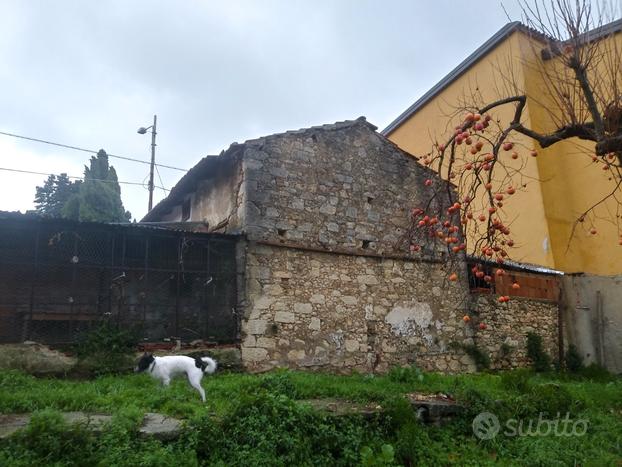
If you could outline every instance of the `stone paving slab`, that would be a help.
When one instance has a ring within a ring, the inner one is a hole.
[[[446,395],[427,395],[415,393],[405,395],[423,422],[437,424],[450,419],[460,412],[464,408]],[[337,416],[360,415],[368,418],[385,410],[381,405],[374,403],[359,403],[338,399],[311,399],[297,402],[311,405],[315,409]],[[144,415],[143,422],[138,431],[141,436],[153,438],[164,441],[176,439],[181,433],[184,425],[182,420],[166,416],[162,414],[149,412]],[[106,424],[111,422],[113,417],[111,415],[80,412],[65,412],[61,414],[68,424],[83,424],[89,429],[97,433],[101,432]],[[6,439],[19,430],[27,426],[31,419],[31,414],[0,414],[0,439]]]
[[[462,411],[463,407],[448,396],[441,394],[428,394],[412,393],[405,396],[421,420],[426,423],[435,424],[441,423],[451,419]],[[298,402],[309,404],[315,409],[336,416],[361,415],[365,417],[369,417],[375,414],[381,413],[385,410],[381,405],[374,403],[359,403],[337,399],[311,399]]]
[[[160,440],[171,440],[177,438],[181,433],[183,421],[157,413],[146,413],[143,420],[143,424],[139,431],[142,436],[153,437]]]
[[[0,439],[4,439],[10,436],[15,432],[20,429],[28,425],[30,419],[30,415],[12,414],[0,414]]]
[[[161,440],[169,440],[177,438],[181,432],[183,423],[181,420],[173,418],[157,413],[146,413],[144,417],[142,425],[139,429],[140,436],[151,437]],[[89,429],[97,433],[102,432],[103,426],[112,421],[113,416],[102,414],[93,414],[82,412],[65,412],[61,414],[68,424],[83,424]],[[0,439],[5,439],[9,437],[19,430],[26,427],[30,421],[31,414],[0,414]]]

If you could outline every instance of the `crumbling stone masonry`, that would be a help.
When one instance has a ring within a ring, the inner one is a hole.
[[[443,265],[433,251],[422,258],[410,253],[406,236],[410,209],[425,198],[425,180],[437,176],[377,132],[375,127],[362,119],[268,136],[234,145],[217,157],[206,157],[173,188],[170,195],[147,215],[145,221],[208,222],[210,231],[246,235],[240,305],[242,362],[248,370],[261,371],[280,366],[338,371],[384,371],[393,365],[415,364],[425,369],[455,372],[474,370],[474,363],[460,346],[478,337],[474,327],[461,321],[469,306],[466,263],[458,266],[460,281],[449,283]],[[518,341],[525,330],[510,326],[508,337]],[[490,333],[490,343],[485,336],[486,346],[498,345]],[[547,316],[530,314],[536,321]]]
[[[496,296],[484,294],[472,294],[472,301],[473,319],[469,324],[474,328],[474,338],[473,343],[491,356],[491,369],[505,369],[529,366],[530,362],[526,355],[526,334],[532,332],[541,336],[543,340],[543,349],[554,359],[559,358],[559,332],[558,319],[559,307],[558,302],[515,297],[506,304],[499,304]],[[486,323],[486,328],[482,330],[478,327],[479,323]]]
[[[415,364],[426,369],[457,372],[470,369],[473,363],[459,351],[450,348],[450,343],[456,340],[462,342],[470,331],[462,322],[463,310],[459,305],[461,285],[443,286],[443,271],[438,263],[318,252],[278,246],[254,245],[248,251],[248,293],[250,298],[247,317],[243,324],[242,359],[250,370],[263,370],[278,366],[301,368],[327,368],[338,371],[386,371],[390,366]]]

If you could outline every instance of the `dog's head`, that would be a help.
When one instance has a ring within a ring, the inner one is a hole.
[[[155,359],[155,357],[150,353],[144,353],[143,355],[138,362],[136,367],[134,371],[136,372],[140,372],[144,371],[148,369]]]

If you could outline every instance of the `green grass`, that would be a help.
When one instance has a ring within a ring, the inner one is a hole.
[[[197,393],[183,380],[175,380],[169,388],[163,388],[146,375],[103,376],[90,380],[39,379],[13,371],[0,372],[0,413],[33,412],[37,415],[31,426],[9,442],[0,443],[0,465],[412,465],[622,465],[622,379],[596,373],[581,377],[557,373],[537,374],[527,371],[452,376],[421,372],[415,369],[396,369],[384,376],[363,375],[337,376],[328,374],[279,371],[261,375],[222,373],[202,380],[209,400],[203,405]],[[500,435],[490,441],[481,441],[472,434],[472,418],[481,411],[494,412],[504,423],[508,418],[537,419],[539,412],[569,412],[572,418],[589,420],[587,433],[582,437],[534,436],[510,437]],[[422,426],[401,398],[404,394],[416,391],[430,393],[449,393],[468,407],[464,414],[443,427]],[[180,440],[170,443],[140,440],[132,431],[148,410],[187,419],[191,428]],[[380,403],[387,410],[385,415],[367,419],[355,416],[337,419],[315,412],[309,407],[294,401],[312,398],[341,398],[353,401]],[[106,413],[115,415],[114,423],[100,437],[64,426],[56,412],[77,410]]]

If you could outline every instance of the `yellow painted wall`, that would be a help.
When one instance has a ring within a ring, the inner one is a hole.
[[[508,85],[508,81],[514,81],[519,87],[523,87],[525,78],[522,64],[533,52],[526,37],[518,33],[514,33],[496,48],[478,62],[390,134],[389,138],[399,146],[414,155],[421,155],[430,151],[435,140],[443,143],[451,135],[455,126],[461,123],[462,112],[452,119],[450,115],[454,114],[461,103],[473,103],[473,92],[481,92],[481,102],[490,102],[505,96],[516,95],[516,90]],[[510,227],[516,246],[509,252],[512,260],[543,265],[551,268],[555,267],[540,186],[538,182],[538,165],[536,160],[527,155],[533,144],[529,139],[522,137],[513,137],[512,141],[516,142],[522,158],[518,159],[526,164],[520,185],[526,184],[525,189],[518,192],[504,203],[505,217],[512,220]],[[512,120],[514,113],[514,105],[507,105],[492,113],[501,120],[501,124],[507,124]],[[512,160],[508,157],[504,162],[511,166],[516,162]],[[525,123],[529,125],[529,113],[525,112]],[[510,72],[514,78],[509,79]],[[476,216],[480,213],[474,210]]]
[[[518,150],[526,164],[522,172],[526,188],[512,197],[504,206],[506,218],[514,219],[511,225],[512,234],[518,246],[510,252],[512,259],[558,269],[567,272],[584,272],[606,275],[620,274],[622,270],[622,246],[618,245],[619,235],[616,203],[612,200],[597,209],[594,224],[587,222],[579,224],[571,240],[571,233],[575,221],[581,213],[615,188],[614,181],[608,180],[609,174],[602,170],[602,164],[593,164],[590,158],[582,153],[593,150],[593,146],[576,139],[560,143],[542,151],[534,141],[513,134],[511,140],[523,148]],[[449,117],[464,103],[472,103],[473,90],[479,90],[483,104],[503,97],[525,93],[529,96],[523,124],[541,132],[554,130],[554,124],[545,108],[552,109],[539,67],[559,66],[555,59],[543,63],[538,57],[540,47],[522,32],[514,32],[511,36],[473,66],[390,134],[389,138],[405,150],[416,155],[427,154],[435,141],[444,142],[459,122],[462,112],[454,118]],[[515,107],[507,106],[494,114],[500,118],[502,124],[510,123]],[[536,159],[526,155],[530,149],[537,149],[539,154]],[[622,51],[622,33],[614,37]],[[511,81],[517,84],[518,90],[506,84]],[[589,232],[593,226],[598,230],[595,236]]]
[[[615,181],[610,172],[602,170],[603,164],[593,163],[589,155],[594,152],[594,144],[574,138],[542,150],[537,162],[541,177],[546,180],[541,186],[551,238],[556,268],[566,272],[585,272],[604,275],[620,274],[622,270],[622,248],[619,244],[618,208],[616,200],[611,199],[595,210],[593,218],[588,217],[585,222],[576,224],[577,218],[586,210],[615,190]],[[554,111],[558,116],[561,112],[547,93],[542,91],[545,86],[543,74],[538,68],[550,73],[561,65],[556,59],[539,63],[539,67],[528,67],[526,84],[527,94],[540,97],[532,100],[529,106],[532,129],[541,132],[549,132],[555,129],[549,111]],[[600,46],[610,48],[615,40],[615,46],[622,51],[622,33],[601,42]],[[597,72],[603,76],[607,74],[606,62],[601,62]],[[589,233],[592,227],[596,228],[597,235]],[[622,191],[618,196],[622,202]],[[574,235],[571,229],[576,225]]]

